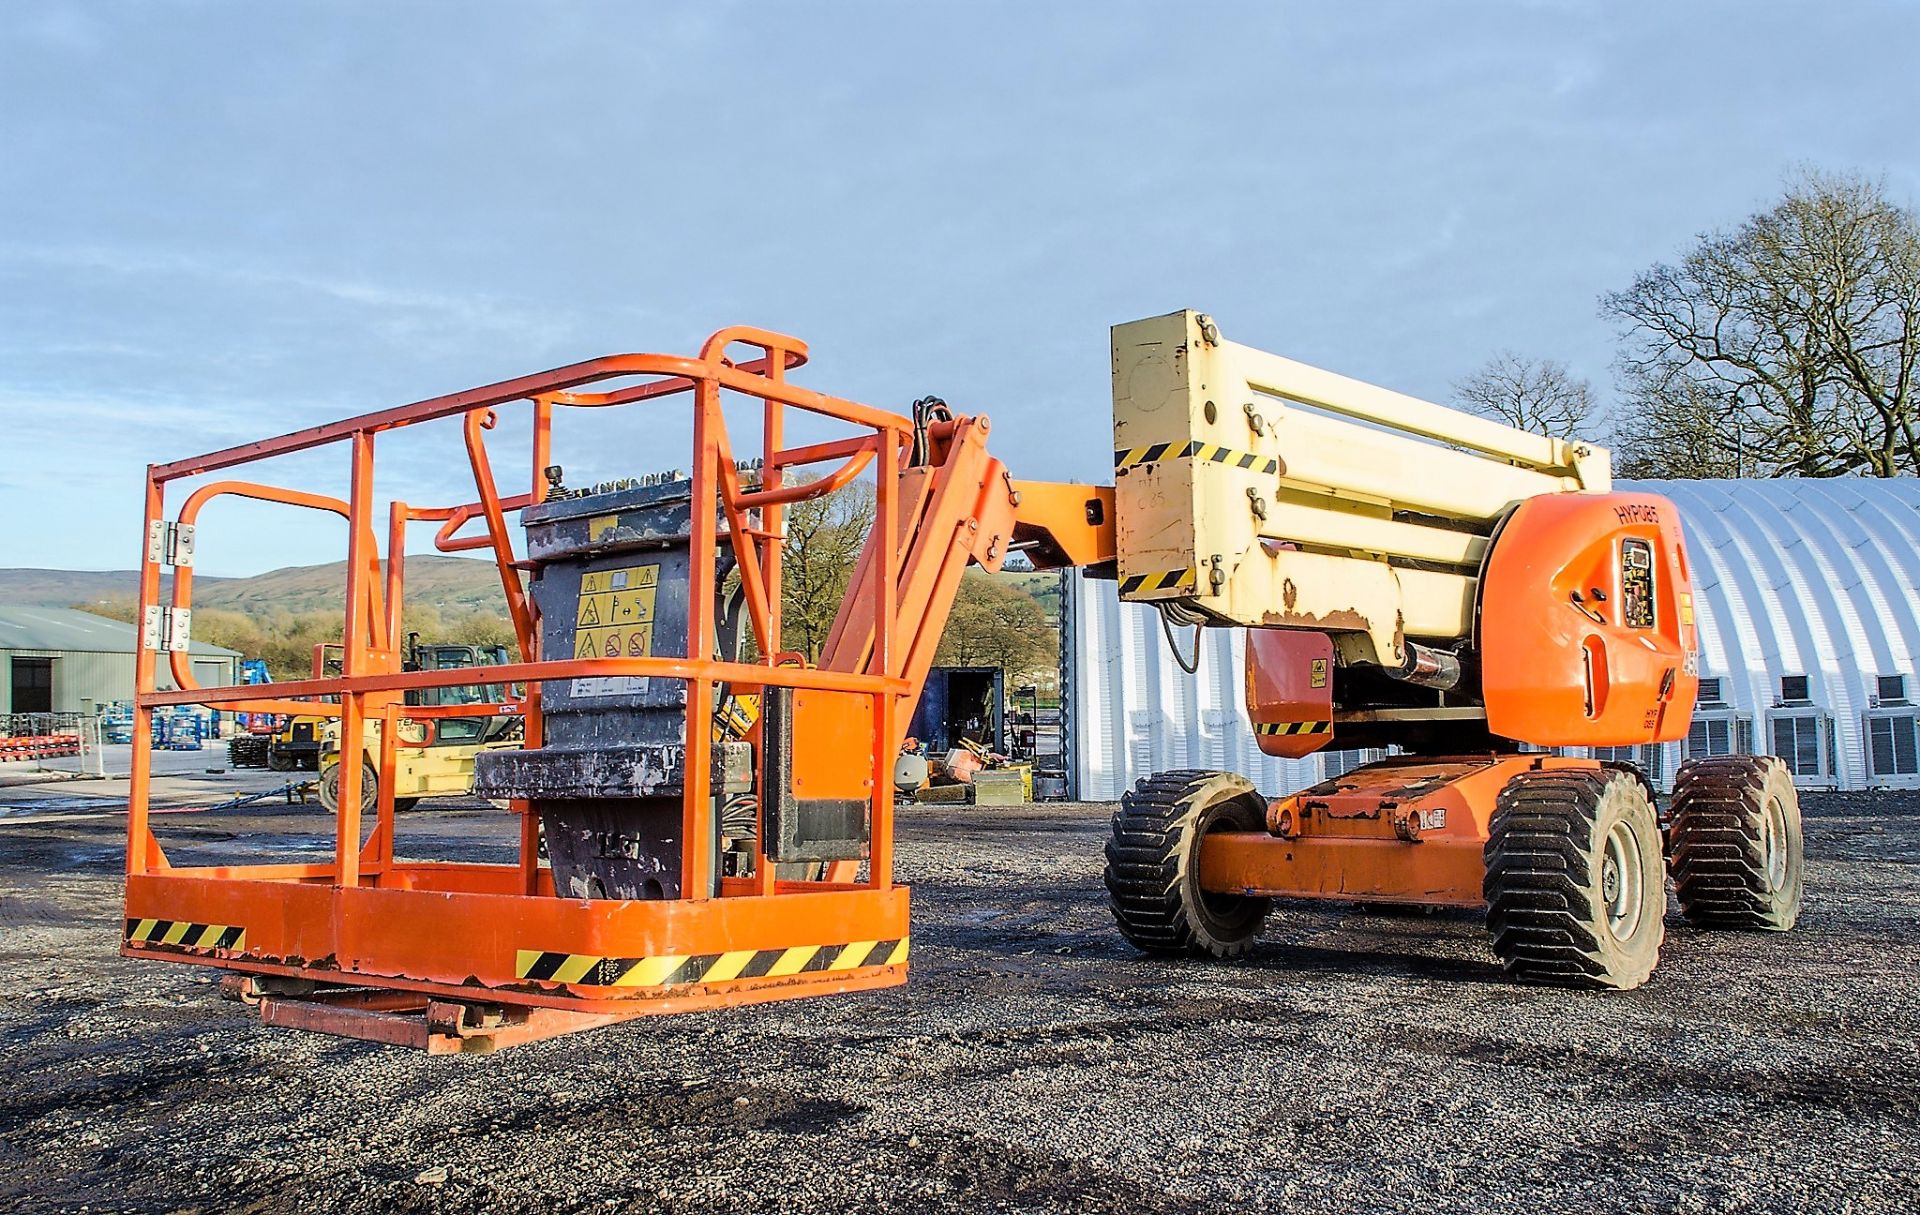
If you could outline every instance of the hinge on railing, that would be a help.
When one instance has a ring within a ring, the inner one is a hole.
[[[142,649],[158,651],[184,651],[189,649],[191,609],[178,609],[156,606],[145,609],[142,625]]]
[[[147,559],[164,565],[179,567],[191,567],[193,558],[195,525],[163,521],[155,521],[149,524]]]

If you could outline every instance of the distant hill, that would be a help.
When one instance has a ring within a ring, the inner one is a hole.
[[[1032,597],[1041,604],[1050,622],[1058,626],[1061,618],[1062,604],[1060,573],[1056,571],[1016,571],[1003,573],[1002,577],[1010,584]]]
[[[345,577],[345,562],[287,567],[244,578],[223,578],[194,575],[194,608],[224,608],[260,615],[280,608],[294,614],[341,610]],[[409,604],[430,605],[449,615],[477,612],[504,612],[497,570],[492,561],[421,553],[407,556],[405,598]],[[137,591],[136,571],[70,571],[35,569],[0,569],[0,605],[64,607],[133,599]],[[1056,626],[1060,615],[1059,581],[1056,573],[1012,572],[1002,575],[1006,582],[1038,600]]]
[[[222,579],[204,590],[197,575],[194,582],[194,605],[257,612],[278,607],[293,613],[342,610],[346,574],[345,561],[320,565],[288,567],[241,579]],[[429,604],[446,612],[504,612],[501,585],[495,564],[490,560],[415,554],[405,558],[405,601],[410,604]]]
[[[279,608],[294,613],[341,610],[345,580],[345,562],[320,565],[288,567],[245,578],[221,578],[195,574],[193,604],[197,608],[226,608],[258,614]],[[501,611],[501,587],[493,562],[429,554],[406,557],[406,598],[409,603],[430,604],[446,612]],[[0,604],[19,606],[71,606],[134,598],[137,592],[136,571],[70,571],[35,569],[0,569]]]
[[[138,588],[138,574],[134,571],[80,571],[25,568],[0,569],[0,604],[12,606],[65,607],[136,597]],[[196,577],[195,588],[211,588],[228,579]]]

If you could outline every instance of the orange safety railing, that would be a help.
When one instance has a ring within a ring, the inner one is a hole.
[[[865,695],[873,706],[872,839],[865,887],[892,886],[891,748],[902,699],[916,689],[922,644],[897,644],[903,561],[901,483],[913,426],[907,418],[793,385],[784,374],[807,361],[803,342],[759,329],[729,327],[709,337],[698,357],[632,354],[609,356],[149,468],[146,484],[145,523],[163,523],[168,484],[286,454],[343,443],[349,451],[348,496],[343,499],[246,481],[222,480],[199,486],[184,501],[177,522],[192,524],[209,501],[229,495],[337,513],[347,522],[348,550],[341,675],[266,685],[199,687],[184,651],[168,655],[178,691],[158,690],[156,650],[143,647],[138,653],[127,862],[129,876],[172,869],[148,821],[153,711],[177,704],[338,717],[343,741],[363,736],[366,722],[382,722],[376,824],[363,838],[359,764],[341,765],[334,859],[327,865],[227,867],[220,877],[276,877],[349,886],[376,883],[392,862],[395,721],[500,711],[524,713],[527,747],[541,745],[541,681],[596,676],[645,676],[686,682],[688,742],[712,719],[716,684],[822,690]],[[549,658],[540,653],[536,611],[524,590],[507,517],[544,498],[554,410],[653,402],[690,395],[693,415],[692,518],[687,657]],[[411,521],[440,522],[434,544],[444,553],[490,549],[519,646],[519,662],[487,668],[486,682],[526,689],[517,703],[439,708],[401,704],[406,691],[472,683],[472,670],[404,672],[399,669],[405,529]],[[838,489],[875,467],[876,536],[851,592],[872,627],[871,650],[841,670],[796,666],[782,654],[780,632],[782,514],[787,505]],[[375,441],[387,431],[458,417],[475,488],[474,502],[422,509],[395,500],[388,509],[385,578],[374,526]],[[715,659],[715,552],[724,518],[761,660],[748,663]],[[484,442],[501,409],[520,402],[532,412],[531,480],[525,493],[501,493]],[[755,845],[755,878],[718,880],[709,848],[684,848],[681,888],[694,896],[774,892],[763,829]],[[760,485],[742,484],[720,404],[725,391],[762,401]],[[682,800],[684,839],[705,840],[714,834],[711,776],[703,747],[688,746]],[[833,442],[788,448],[783,437],[789,408],[851,424],[863,433]],[[537,820],[521,806],[520,890],[539,892]],[[162,561],[149,551],[139,579],[142,617],[160,605]],[[170,606],[191,609],[191,569],[176,568]],[[822,888],[855,888],[852,866],[840,865]],[[816,480],[796,480],[798,470],[837,460],[838,467]],[[726,352],[748,346],[759,355],[736,363]]]

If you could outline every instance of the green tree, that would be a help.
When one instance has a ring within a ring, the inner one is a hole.
[[[1058,635],[1041,605],[1030,595],[1006,581],[975,568],[965,572],[934,660],[941,665],[1003,667],[1010,683],[1052,674],[1058,662]]]

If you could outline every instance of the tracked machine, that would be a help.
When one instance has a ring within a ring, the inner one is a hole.
[[[885,986],[905,981],[910,938],[907,889],[894,881],[892,767],[963,572],[1022,552],[1040,569],[1083,566],[1176,624],[1247,629],[1247,707],[1263,750],[1298,757],[1329,746],[1396,746],[1403,754],[1273,801],[1232,772],[1166,772],[1127,794],[1107,848],[1107,883],[1121,931],[1143,950],[1229,956],[1248,949],[1275,897],[1487,907],[1498,954],[1521,977],[1622,988],[1646,979],[1660,947],[1667,837],[1684,910],[1702,922],[1785,929],[1798,911],[1800,846],[1794,791],[1777,761],[1751,757],[1688,765],[1664,824],[1643,776],[1625,766],[1538,749],[1628,745],[1684,735],[1696,686],[1688,576],[1679,518],[1660,498],[1610,493],[1604,451],[1512,430],[1225,342],[1208,318],[1186,311],[1114,329],[1115,487],[1017,480],[988,450],[989,422],[926,398],[905,417],[794,385],[806,345],[760,329],[722,329],[695,356],[613,355],[148,469],[135,742],[170,704],[328,716],[338,738],[370,738],[365,763],[337,765],[332,858],[288,864],[174,865],[148,817],[148,748],[133,747],[123,953],[220,967],[265,1021],[441,1050],[482,1050],[640,1015]],[[347,591],[341,671],[289,684],[200,688],[187,661],[195,529],[204,506],[231,495],[332,513],[348,522]],[[517,858],[496,864],[408,859],[396,850],[395,775],[401,722],[519,717],[524,747],[476,753],[473,788],[518,813]],[[403,553],[414,522],[436,523],[440,551],[485,550],[496,566],[519,652],[487,672],[499,704],[440,703],[471,671],[406,669]],[[782,645],[781,610],[786,511],[865,480],[875,520],[817,663]],[[690,407],[692,472],[572,490],[553,450],[554,417],[666,403]],[[382,434],[439,421],[458,431],[475,498],[433,509],[388,502],[383,560],[373,453]],[[345,497],[233,478],[233,468],[316,447],[345,455]],[[486,438],[509,406],[527,414],[526,490],[500,487]],[[758,419],[758,435],[736,448],[727,406]],[[157,689],[163,659],[181,690]],[[795,415],[816,431],[790,440]]]

